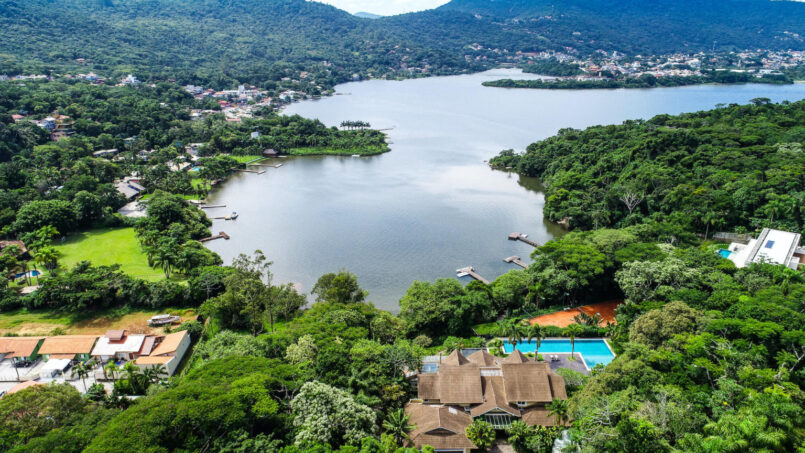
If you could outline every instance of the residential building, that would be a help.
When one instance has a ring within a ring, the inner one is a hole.
[[[747,244],[734,242],[729,245],[729,253],[726,257],[732,261],[739,268],[745,267],[753,263],[766,262],[783,265],[796,270],[800,265],[805,263],[805,248],[800,246],[801,235],[797,233],[787,232],[779,230],[764,228],[758,238],[750,240]]]
[[[109,330],[100,338],[90,354],[103,363],[115,360],[130,361],[141,355],[150,353],[154,343],[155,337],[142,334],[129,334],[124,330]],[[146,343],[146,338],[152,338],[151,342]],[[146,351],[142,351],[145,347]]]
[[[124,179],[115,182],[115,188],[129,200],[133,200],[143,192],[146,190],[143,186],[136,182],[132,180],[128,180]]]
[[[160,340],[157,340],[157,344],[149,356],[140,356],[134,362],[142,368],[145,368],[162,365],[165,367],[165,371],[168,376],[172,376],[176,371],[183,358],[190,346],[191,342],[190,334],[185,330],[167,335]]]
[[[38,352],[46,360],[58,359],[56,360],[66,359],[72,361],[85,361],[89,359],[93,347],[98,338],[96,335],[65,335],[45,338]]]
[[[0,360],[10,359],[15,362],[28,361],[32,361],[36,358],[38,350],[43,341],[44,337],[2,337],[0,340]]]
[[[413,439],[416,448],[431,444],[438,451],[466,451],[473,447],[466,444],[464,430],[474,418],[481,418],[497,429],[506,429],[516,419],[531,425],[553,426],[558,424],[547,407],[554,399],[567,399],[564,379],[552,372],[548,363],[528,358],[516,350],[506,358],[499,358],[491,355],[485,350],[479,350],[466,357],[456,349],[443,361],[435,372],[422,372],[417,375],[418,399],[406,405],[406,411],[411,417],[411,423],[421,427],[414,433],[419,440]],[[438,446],[430,442],[439,439]]]

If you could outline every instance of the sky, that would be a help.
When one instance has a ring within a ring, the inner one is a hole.
[[[434,8],[446,3],[450,0],[316,0],[318,1],[329,4],[352,13],[361,12],[367,12],[382,15],[392,15],[424,10]]]

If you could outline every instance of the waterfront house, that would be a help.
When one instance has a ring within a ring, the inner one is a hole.
[[[84,361],[89,359],[93,347],[98,338],[96,335],[65,335],[45,338],[38,352],[46,360],[58,359],[56,360],[66,359],[72,361]]]
[[[428,431],[416,432],[420,439],[413,442],[418,449],[427,444],[427,436],[440,435],[441,443],[437,451],[465,451],[469,449],[461,435],[474,418],[481,418],[497,429],[505,429],[518,419],[530,425],[554,426],[558,424],[546,406],[556,399],[567,399],[564,379],[552,372],[548,363],[532,360],[516,350],[506,358],[499,358],[491,355],[485,350],[480,350],[466,356],[456,349],[439,366],[436,371],[422,372],[417,375],[418,399],[406,405],[406,411],[411,417],[411,422],[424,427],[438,426]],[[445,428],[441,419],[442,415],[449,418],[452,429]],[[439,420],[432,419],[438,416]]]
[[[165,367],[165,371],[168,376],[172,376],[176,371],[191,343],[190,335],[184,330],[167,335],[159,340],[156,346],[150,354],[141,356],[136,359],[134,362],[142,368],[152,367],[161,365]]]
[[[746,267],[753,263],[765,262],[783,265],[795,270],[805,262],[805,247],[800,246],[801,234],[789,232],[774,229],[764,228],[758,237],[750,240],[747,244],[736,242],[731,243],[728,248],[725,257],[732,261],[739,268]]]

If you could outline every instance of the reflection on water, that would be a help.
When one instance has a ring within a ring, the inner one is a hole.
[[[299,282],[308,292],[321,274],[345,268],[357,274],[361,285],[371,293],[369,298],[380,307],[397,311],[398,301],[412,281],[455,277],[455,269],[471,266],[490,280],[516,267],[501,260],[516,254],[529,261],[531,246],[506,239],[511,231],[523,232],[542,244],[563,231],[542,219],[544,198],[539,180],[490,169],[484,162],[503,149],[524,150],[530,142],[553,135],[561,128],[620,122],[626,119],[712,108],[718,103],[745,102],[755,97],[796,100],[805,96],[805,86],[746,85],[726,87],[710,86],[644,90],[513,90],[481,87],[481,81],[518,75],[510,70],[499,70],[492,73],[401,81],[372,81],[340,85],[337,91],[352,94],[299,103],[288,107],[286,113],[318,118],[330,126],[345,120],[365,120],[377,128],[387,128],[392,151],[383,155],[364,158],[340,157],[284,158],[282,168],[266,168],[264,175],[238,173],[210,195],[210,204],[226,204],[225,212],[237,211],[241,216],[235,221],[214,220],[213,231],[226,231],[233,239],[208,243],[227,262],[240,253],[261,249],[275,263],[272,267],[277,282]]]

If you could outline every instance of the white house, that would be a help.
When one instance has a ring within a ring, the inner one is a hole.
[[[155,366],[164,365],[167,376],[172,376],[176,371],[191,343],[190,334],[185,330],[166,335],[152,352],[147,356],[140,356],[134,362],[142,368],[147,368]]]
[[[142,354],[144,345],[147,336],[143,334],[137,334],[129,335],[123,330],[109,330],[104,336],[100,337],[91,354],[94,357],[105,363],[111,360],[123,360],[128,361],[133,359]]]
[[[805,263],[805,248],[800,247],[801,234],[764,228],[757,239],[750,240],[748,244],[734,242],[730,244],[728,249],[730,253],[727,257],[739,268],[746,267],[752,263],[767,262],[786,266],[792,269],[797,269],[800,264]]]

